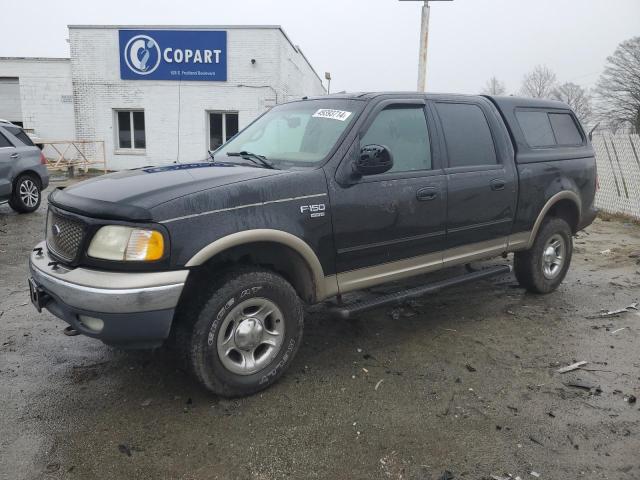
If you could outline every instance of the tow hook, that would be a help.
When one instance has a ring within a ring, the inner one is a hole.
[[[75,336],[79,335],[79,332],[71,326],[67,326],[63,331],[64,335],[69,336]]]

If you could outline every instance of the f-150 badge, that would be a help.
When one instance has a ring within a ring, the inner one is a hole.
[[[300,213],[309,213],[311,218],[313,218],[325,216],[326,207],[324,203],[321,204],[307,205],[300,206]]]

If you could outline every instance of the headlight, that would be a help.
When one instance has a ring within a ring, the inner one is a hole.
[[[159,231],[147,229],[142,229],[123,226],[105,226],[100,228],[91,241],[88,251],[88,255],[95,258],[110,260],[125,261],[154,261],[162,258],[164,253],[164,237]]]

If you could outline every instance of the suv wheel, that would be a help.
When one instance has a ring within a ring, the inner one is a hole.
[[[41,186],[39,178],[32,174],[22,174],[17,178],[13,192],[9,202],[10,207],[17,212],[22,213],[29,213],[35,211],[39,206],[41,202]]]
[[[516,277],[521,286],[534,293],[549,293],[555,290],[563,280],[568,270],[572,255],[572,234],[571,229],[566,221],[560,218],[550,217],[544,221],[530,250],[514,253],[514,268]]]
[[[190,369],[205,388],[216,394],[229,397],[249,395],[266,388],[275,382],[289,366],[302,340],[304,315],[301,301],[292,286],[280,276],[267,270],[252,269],[232,271],[222,276],[207,296],[203,306],[190,313],[181,312],[185,318],[179,318],[176,333],[177,346],[182,352]]]

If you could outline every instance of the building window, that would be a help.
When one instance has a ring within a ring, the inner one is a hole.
[[[144,111],[136,110],[137,111],[128,110],[126,111],[117,111],[117,144],[119,149],[127,149],[142,150],[146,148],[145,125]]]
[[[209,150],[215,150],[238,133],[238,113],[224,112],[209,112]]]

